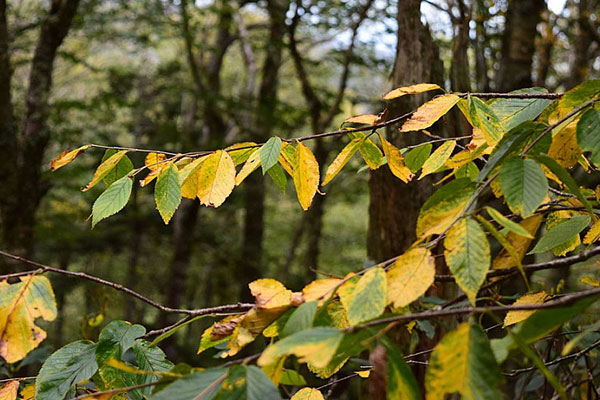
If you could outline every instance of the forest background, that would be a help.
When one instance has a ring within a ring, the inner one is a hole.
[[[293,290],[300,290],[308,280],[329,275],[340,276],[399,254],[414,242],[414,226],[421,203],[431,194],[431,181],[402,184],[384,170],[368,171],[356,160],[327,187],[327,196],[317,196],[308,212],[301,211],[293,194],[282,194],[277,185],[255,173],[218,209],[201,208],[197,202],[184,200],[169,226],[164,224],[156,210],[152,193],[135,187],[129,204],[122,213],[90,230],[90,204],[103,190],[99,187],[80,194],[103,155],[94,151],[69,168],[50,173],[50,159],[65,149],[88,143],[182,152],[220,148],[242,141],[261,142],[274,135],[289,138],[336,129],[350,115],[380,111],[384,105],[381,95],[394,87],[427,81],[460,92],[508,91],[537,85],[559,93],[600,75],[600,2],[593,0],[542,1],[435,0],[257,1],[190,1],[0,0],[0,250],[64,269],[83,272],[117,282],[173,308],[199,308],[253,299],[246,284],[262,276],[277,279]],[[52,275],[58,308],[58,319],[47,326],[48,339],[18,365],[0,364],[0,377],[33,374],[54,350],[78,338],[95,339],[108,320],[123,319],[154,329],[173,323],[172,317],[134,299],[90,282]],[[200,365],[209,356],[196,354],[199,338],[209,322],[200,321],[184,328],[162,345],[170,359]],[[535,274],[532,279],[552,288],[561,280],[566,287],[578,287],[581,275],[590,273],[587,265],[565,271]],[[335,137],[309,144],[323,169],[343,147]],[[467,127],[457,113],[449,116],[442,127],[446,135],[459,136]],[[22,263],[0,258],[0,275],[26,268]],[[431,96],[418,95],[399,106],[409,112]],[[135,165],[143,164],[143,154],[130,154]],[[380,187],[394,187],[394,194],[382,193]],[[594,188],[597,178],[589,175],[587,185]]]

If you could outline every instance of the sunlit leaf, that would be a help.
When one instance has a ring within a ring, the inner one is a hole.
[[[38,346],[46,337],[46,332],[34,323],[37,317],[47,321],[53,321],[56,317],[57,313],[53,290],[48,279],[42,276],[29,275],[24,277],[20,277],[20,282],[10,284],[5,280],[0,282],[0,356],[8,363],[14,363],[24,358],[27,354]]]
[[[549,99],[537,98],[525,98],[521,99],[515,98],[508,98],[506,99],[501,98],[493,100],[488,104],[498,118],[505,132],[507,132],[523,122],[533,120],[540,115],[543,110],[553,101]],[[510,92],[517,94],[521,93],[528,94],[547,93],[547,89],[537,88],[527,88]]]
[[[425,162],[422,167],[422,172],[420,176],[419,175],[419,180],[443,167],[445,163],[450,157],[456,145],[456,141],[445,141],[441,146],[437,148]]]
[[[282,142],[280,138],[275,136],[270,138],[260,149],[260,158],[263,174],[264,175],[272,167],[277,163],[281,152]]]
[[[469,96],[468,103],[469,110],[472,124],[484,133],[488,146],[495,146],[504,134],[504,130],[498,118],[491,107],[479,98],[473,96]]]
[[[473,219],[467,217],[460,220],[452,226],[448,232],[444,241],[444,255],[450,270],[454,276],[458,285],[465,293],[470,300],[471,304],[475,305],[477,293],[486,276],[490,266],[490,252],[489,243],[483,230],[479,224]]]
[[[426,372],[425,383],[428,400],[443,400],[446,394],[457,392],[461,394],[463,399],[468,400],[495,399],[502,399],[503,395],[499,389],[502,377],[486,336],[481,327],[472,323],[462,323],[454,330],[446,334],[434,349],[431,355]]]
[[[310,388],[303,388],[297,392],[292,396],[291,400],[324,400],[324,398],[322,394],[318,389]]]
[[[133,164],[127,155],[124,155],[120,160],[115,167],[110,170],[103,178],[103,181],[106,187],[110,186],[113,183],[125,176],[129,174],[134,168]],[[112,155],[116,154],[116,151],[109,149],[105,153],[102,159],[102,163],[103,162],[109,159]]]
[[[219,150],[208,156],[201,166],[198,176],[198,191],[197,195],[201,203],[208,206],[219,207],[231,193],[235,185],[236,172],[233,161],[226,151]]]
[[[145,161],[144,163],[147,168],[151,171],[153,171],[159,168],[162,161],[166,160],[166,155],[162,153],[148,153],[146,157],[145,156]]]
[[[273,279],[262,279],[251,282],[249,285],[252,295],[256,298],[256,305],[261,308],[277,308],[291,304],[292,298],[292,292],[279,282]]]
[[[323,186],[329,183],[341,170],[345,165],[353,156],[358,150],[363,140],[359,138],[355,138],[343,148],[341,152],[339,153],[331,164],[327,169],[324,180],[322,184]]]
[[[407,183],[413,179],[414,175],[409,168],[405,165],[403,156],[398,148],[397,148],[388,141],[380,134],[379,135],[380,140],[387,162],[388,166],[393,175],[400,179],[404,182]]]
[[[490,216],[499,224],[504,228],[518,235],[523,236],[530,239],[533,239],[533,236],[523,227],[517,223],[504,216],[496,210],[486,205],[486,210]]]
[[[330,293],[341,281],[341,279],[335,278],[325,278],[323,279],[318,279],[311,282],[303,288],[302,292],[304,300],[307,302],[319,300],[323,296]]]
[[[435,272],[435,261],[429,250],[419,247],[410,249],[398,258],[387,272],[388,292],[387,290],[388,301],[396,307],[403,307],[408,305],[423,295],[434,282]]]
[[[338,291],[342,304],[346,310],[348,319],[352,325],[356,325],[360,323],[376,317],[382,314],[385,308],[386,304],[387,289],[386,274],[381,268],[374,268],[369,270],[361,276],[356,285],[343,285]]]
[[[92,179],[82,190],[84,192],[90,189],[98,183],[114,168],[115,168],[128,151],[126,150],[122,150],[117,152],[101,163],[99,167],[96,170]]]
[[[245,162],[256,149],[256,142],[240,142],[242,143],[237,143],[226,148],[233,161],[235,166],[237,166]]]
[[[447,94],[435,98],[420,106],[404,124],[400,130],[402,132],[414,131],[428,128],[444,115],[460,100],[459,96],[452,94]]]
[[[536,304],[541,304],[547,299],[548,295],[544,290],[538,292],[526,294],[522,296],[513,303],[514,306]],[[509,311],[505,317],[503,325],[504,327],[516,324],[523,321],[532,315],[537,311],[535,310],[518,310],[514,311]]]
[[[592,226],[586,234],[583,240],[584,245],[585,244],[590,244],[594,243],[600,239],[600,221],[596,221]]]
[[[11,380],[0,387],[0,400],[16,400],[17,398],[17,394],[19,386],[19,381],[17,380]]]
[[[343,125],[352,123],[353,124],[360,124],[367,125],[371,126],[376,124],[378,119],[378,115],[374,114],[363,114],[355,116],[354,116],[347,119],[343,122]]]
[[[201,164],[205,161],[205,158],[198,158],[196,159],[179,170],[179,177],[178,181],[181,188],[181,192],[182,196],[188,199],[195,199],[197,195],[198,187],[198,176],[200,169]]]
[[[436,84],[425,83],[418,84],[397,88],[385,94],[383,97],[384,100],[390,100],[394,99],[410,94],[417,94],[422,93],[433,90],[439,89],[441,90],[440,86]]]
[[[92,228],[100,221],[117,213],[124,208],[128,201],[132,190],[133,181],[130,177],[125,176],[112,184],[97,198],[92,207]]]
[[[582,152],[577,139],[577,119],[574,119],[573,121],[561,129],[557,128],[558,132],[552,134],[552,142],[547,154],[562,166],[566,168],[570,168],[576,165]]]
[[[50,166],[50,171],[54,171],[68,164],[90,147],[90,145],[85,145],[73,150],[67,150],[63,152],[54,158],[52,160]]]
[[[308,210],[317,191],[319,183],[319,166],[312,152],[303,143],[299,142],[296,147],[295,156],[295,163],[293,166],[293,179],[297,194],[298,199],[303,209]]]
[[[235,185],[238,186],[246,179],[246,177],[256,170],[260,165],[260,149],[254,149],[254,150],[244,164],[242,168],[235,178]]]

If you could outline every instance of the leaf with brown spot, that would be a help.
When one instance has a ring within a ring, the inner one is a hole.
[[[166,159],[166,155],[161,153],[156,153],[152,152],[154,153],[149,153],[145,158],[145,165],[150,171],[154,171],[159,168],[161,168],[161,162],[165,160]]]
[[[384,100],[390,100],[398,98],[406,95],[413,94],[417,94],[438,89],[442,90],[440,86],[436,84],[425,83],[418,84],[397,88],[385,94],[383,97]]]
[[[50,166],[50,171],[54,171],[68,164],[73,161],[76,157],[85,152],[91,145],[85,145],[73,150],[67,150],[63,152],[53,159],[52,160]]]
[[[457,95],[451,94],[447,94],[435,98],[425,103],[416,110],[409,119],[405,122],[400,130],[402,132],[415,131],[428,128],[449,111],[460,99]]]

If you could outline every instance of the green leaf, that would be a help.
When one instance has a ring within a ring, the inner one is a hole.
[[[430,143],[413,148],[407,153],[405,157],[405,163],[412,173],[416,173],[422,167],[425,162],[430,156],[433,145]]]
[[[100,366],[111,358],[120,359],[125,351],[133,347],[136,339],[142,336],[146,333],[146,329],[142,326],[137,324],[133,325],[128,322],[119,320],[109,322],[111,323],[104,327],[99,336],[96,352],[97,356],[97,360]]]
[[[464,400],[471,400],[504,399],[499,387],[502,380],[501,372],[495,359],[486,336],[481,327],[471,322],[460,324],[457,329],[446,334],[432,352],[426,372],[425,383],[428,400],[443,400],[446,394],[459,392]]]
[[[348,319],[353,326],[368,320],[377,317],[382,314],[386,306],[387,292],[387,284],[385,271],[381,268],[374,268],[367,271],[356,283],[348,282],[338,290],[341,302],[346,310]]]
[[[584,205],[590,214],[594,213],[591,203],[587,199],[580,190],[579,186],[567,170],[552,158],[544,154],[538,154],[534,158],[548,167],[552,173],[553,173],[559,178],[562,183],[566,185],[570,192],[575,195],[580,202]]]
[[[120,160],[115,167],[109,170],[104,176],[103,181],[107,188],[111,184],[125,176],[134,169],[133,163],[131,161],[128,156],[124,155]],[[102,159],[102,164],[112,156],[118,152],[112,149],[107,149]]]
[[[284,194],[285,194],[287,183],[287,179],[284,172],[282,168],[279,164],[274,164],[267,172],[269,175]]]
[[[505,162],[500,171],[499,179],[502,192],[511,211],[524,217],[530,216],[544,200],[547,194],[548,188],[548,183],[543,171],[535,161],[518,157],[514,157]]]
[[[471,120],[475,126],[482,130],[486,138],[486,142],[490,145],[496,144],[502,137],[504,133],[504,130],[498,118],[491,107],[479,98],[470,95],[468,99],[468,104]]]
[[[374,142],[367,138],[366,138],[360,146],[359,151],[365,162],[370,169],[377,169],[382,165],[383,161],[383,154],[379,148]]]
[[[312,301],[301,304],[296,310],[295,309],[285,324],[279,335],[282,338],[303,330],[311,328],[313,325],[314,318],[318,307],[318,302]]]
[[[173,364],[167,360],[163,351],[159,348],[142,339],[137,339],[133,346],[133,351],[139,368],[146,371],[159,372],[163,372],[171,370],[173,368]],[[149,398],[152,391],[152,387],[146,387],[130,392],[130,396],[137,400],[142,400],[144,397]],[[154,375],[138,375],[136,384],[143,384],[157,381],[158,377]]]
[[[386,348],[387,352],[387,399],[421,400],[421,396],[418,385],[411,370],[407,365],[397,347],[387,338],[382,342]]]
[[[182,194],[179,179],[178,170],[175,165],[171,164],[161,172],[157,179],[155,187],[155,200],[157,208],[165,224],[168,224],[171,218],[177,209],[181,201]]]
[[[416,233],[418,237],[434,234],[440,234],[446,230],[460,215],[469,202],[475,190],[475,185],[469,178],[461,178],[450,182],[438,190],[425,202],[420,211],[417,223]]]
[[[596,166],[600,166],[600,110],[594,109],[588,109],[581,117],[577,124],[576,133],[578,146],[584,151],[590,151],[591,155],[590,159]]]
[[[450,157],[456,145],[456,141],[445,141],[440,147],[438,147],[422,166],[422,173],[418,179],[420,180],[424,177],[430,174],[435,172],[444,166],[444,164]]]
[[[36,389],[35,398],[39,400],[62,400],[76,383],[90,379],[96,372],[98,368],[95,355],[96,346],[93,342],[81,340],[68,344],[55,352],[44,362],[36,380]]]
[[[538,117],[542,112],[553,100],[547,99],[526,98],[522,99],[510,98],[504,99],[500,98],[492,101],[488,103],[490,107],[499,120],[505,132],[507,132],[525,121],[531,121]],[[520,94],[518,93],[532,94],[547,93],[548,91],[542,88],[527,88],[509,92],[511,93]]]
[[[483,230],[479,224],[474,220],[467,217],[460,220],[452,226],[448,232],[444,241],[444,255],[450,270],[454,276],[458,285],[466,294],[472,304],[475,305],[477,293],[486,276],[490,266],[490,252],[489,243]]]
[[[567,242],[586,228],[590,222],[590,217],[586,215],[578,215],[557,224],[543,235],[536,245],[528,254],[542,253],[550,250]]]
[[[284,369],[280,382],[281,384],[295,386],[303,386],[307,384],[305,378],[297,372],[293,370],[288,369]]]
[[[227,375],[228,369],[215,368],[213,369],[208,369],[188,375],[172,383],[162,390],[151,397],[150,400],[208,400],[212,399],[220,388]]]
[[[285,338],[267,347],[258,360],[258,365],[263,366],[274,363],[280,357],[293,354],[298,357],[300,362],[309,362],[318,368],[326,366],[334,355],[343,337],[343,333],[336,328],[318,327],[298,332]]]
[[[499,224],[503,227],[512,232],[518,235],[528,238],[534,238],[527,230],[517,223],[504,216],[496,210],[488,206],[485,207],[490,216]]]
[[[476,164],[474,162],[470,162],[457,169],[456,172],[456,178],[468,178],[472,181],[474,181],[477,177],[480,171]]]
[[[278,161],[282,146],[282,140],[278,137],[272,137],[260,148],[260,158],[263,174],[264,175],[273,166],[278,163]]]
[[[92,228],[100,221],[115,214],[125,207],[131,194],[133,180],[127,176],[125,176],[112,184],[97,198],[92,207]]]
[[[277,389],[261,369],[253,365],[245,366],[246,370],[246,374],[247,400],[280,400],[281,398]]]

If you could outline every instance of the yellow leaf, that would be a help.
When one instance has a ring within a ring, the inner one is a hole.
[[[255,298],[257,307],[262,308],[275,308],[290,305],[292,300],[292,292],[279,282],[273,279],[260,279],[250,283],[249,286],[252,294]]]
[[[355,371],[355,372],[359,377],[367,379],[365,378],[368,378],[370,376],[371,370],[363,370],[361,371]]]
[[[456,145],[456,141],[445,141],[441,146],[437,148],[425,162],[422,168],[422,172],[419,178],[419,180],[443,167],[445,163],[451,155]]]
[[[297,194],[298,199],[303,209],[308,210],[316,193],[319,183],[319,166],[312,152],[303,143],[299,142],[296,148],[296,158],[293,170],[293,179]]]
[[[461,98],[453,94],[446,94],[433,99],[419,107],[413,114],[410,119],[405,122],[400,130],[402,132],[414,131],[428,128],[449,111]]]
[[[576,128],[578,119],[576,119],[552,137],[552,143],[548,152],[548,156],[553,158],[562,166],[566,168],[570,168],[577,164],[579,158],[582,152],[577,142],[576,135]]]
[[[585,276],[580,279],[580,282],[585,284],[590,285],[594,287],[600,287],[600,281],[597,280],[589,276]]]
[[[198,190],[198,178],[201,165],[205,160],[204,156],[203,158],[199,158],[188,164],[186,166],[179,170],[179,181],[181,188],[183,198],[184,197],[192,200],[196,198]]]
[[[247,160],[237,176],[236,175],[235,184],[238,187],[246,178],[249,175],[254,171],[261,165],[260,160],[260,148],[253,150],[253,152]]]
[[[19,400],[34,400],[35,396],[35,383],[25,386],[21,391],[21,399]]]
[[[585,244],[591,244],[599,240],[600,238],[600,220],[594,223],[590,229],[586,234],[583,240],[584,245]]]
[[[516,251],[517,254],[520,260],[522,260],[532,241],[532,239],[510,232],[507,236],[508,241]],[[517,266],[515,259],[503,248],[494,259],[492,267],[494,269],[503,269]],[[529,232],[532,237],[534,237],[542,221],[542,215],[536,214],[520,222],[519,225]]]
[[[388,302],[393,303],[394,307],[403,307],[410,304],[424,294],[434,281],[435,275],[435,261],[428,249],[417,247],[409,250],[398,258],[387,272],[388,292]]]
[[[19,381],[17,380],[11,380],[0,388],[0,400],[16,400],[18,388],[19,386]]]
[[[526,294],[522,296],[513,303],[514,306],[523,305],[537,304],[541,304],[545,301],[548,296],[544,290],[534,293]],[[509,311],[505,317],[503,327],[513,325],[525,320],[536,312],[535,310],[518,310],[514,311]]]
[[[89,145],[85,145],[73,150],[67,150],[63,152],[53,159],[52,160],[50,166],[50,171],[54,171],[71,162],[78,156],[84,152],[84,151],[90,147]]]
[[[272,364],[264,366],[261,369],[273,383],[273,384],[278,387],[284,372],[284,365],[286,358],[282,357]]]
[[[57,314],[54,296],[50,283],[46,277],[31,275],[27,277],[21,277],[21,282],[10,284],[6,281],[0,282],[0,356],[4,358],[7,363],[13,363],[21,360],[32,350],[36,348],[46,337],[46,332],[35,325],[35,318],[41,318],[46,321],[51,321],[55,319]]]
[[[166,155],[161,153],[149,153],[145,158],[145,165],[150,171],[154,171],[162,166],[159,164],[166,159]]]
[[[203,205],[219,207],[231,193],[235,185],[235,167],[233,161],[227,152],[219,150],[208,156],[201,166],[198,176],[198,191],[197,195]]]
[[[412,94],[417,94],[437,89],[441,89],[440,85],[428,83],[423,83],[397,88],[385,94],[383,97],[384,100],[389,100],[401,97],[405,95]]]
[[[486,143],[485,145],[472,149],[468,148],[459,152],[453,156],[447,161],[445,162],[445,166],[455,169],[459,168],[485,154],[485,150],[489,148]]]
[[[322,184],[323,186],[329,183],[341,170],[344,166],[353,156],[357,152],[359,148],[362,143],[362,139],[358,138],[355,138],[343,148],[343,149],[336,157],[332,163],[327,169],[324,180]]]
[[[386,158],[388,166],[393,175],[400,179],[406,183],[410,182],[414,176],[414,175],[410,170],[404,163],[404,159],[399,149],[393,145],[388,141],[380,134],[379,135],[380,140]]]
[[[140,181],[140,187],[144,187],[151,183],[154,179],[158,177],[166,165],[161,165],[160,167],[154,170],[149,172],[144,179]]]
[[[321,303],[325,301],[329,296],[335,287],[341,283],[341,279],[333,278],[326,278],[324,279],[319,279],[312,282],[305,286],[302,291],[305,302],[315,301],[319,300],[323,296],[327,294],[324,299],[321,300]]]
[[[127,152],[127,150],[122,150],[117,152],[103,162],[96,170],[92,179],[82,190],[84,192],[89,190],[104,178],[119,162]]]
[[[350,123],[361,124],[370,125],[374,125],[376,124],[378,119],[378,115],[372,114],[362,114],[360,115],[354,116],[347,119],[343,122],[343,124]]]
[[[226,149],[234,162],[234,165],[237,166],[246,161],[248,158],[256,149],[257,144],[254,142],[240,142],[242,143],[237,143],[226,148]],[[243,149],[235,150],[239,148]]]
[[[488,146],[487,141],[485,134],[482,129],[473,126],[473,137],[471,141],[467,146],[467,149],[474,151],[477,149],[483,148],[483,152],[482,154],[486,155],[490,154],[493,150],[495,146]]]
[[[93,391],[92,394],[83,398],[83,400],[109,400],[117,398],[116,396],[117,396],[114,392],[110,393],[98,394],[93,394]]]
[[[324,400],[324,398],[320,391],[316,389],[312,388],[303,388],[297,392],[292,396],[291,400]]]

